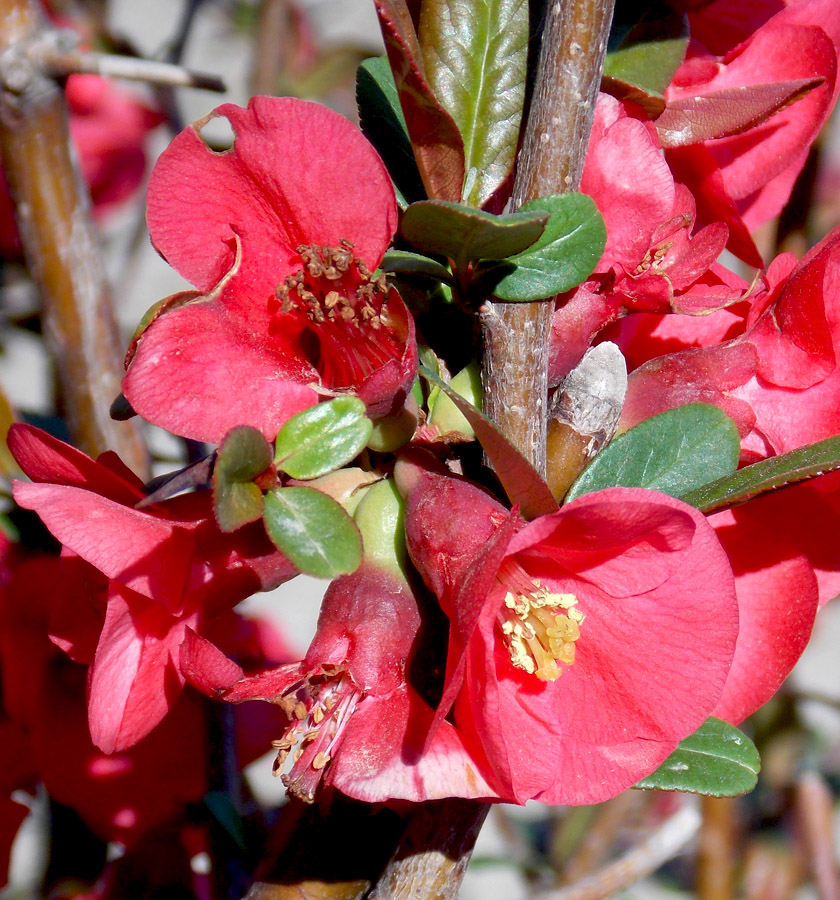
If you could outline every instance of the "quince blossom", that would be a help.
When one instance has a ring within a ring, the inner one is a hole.
[[[428,731],[435,715],[423,695],[440,689],[428,664],[428,646],[423,646],[422,666],[412,665],[423,635],[423,615],[414,592],[402,576],[367,560],[356,573],[335,580],[324,595],[316,633],[305,657],[300,662],[248,675],[207,640],[189,632],[181,653],[181,666],[189,681],[209,696],[233,703],[262,699],[276,704],[288,715],[287,726],[273,746],[279,751],[273,772],[280,775],[290,754],[293,762],[282,780],[291,794],[311,803],[322,788],[336,788],[346,795],[365,802],[420,801],[455,796],[490,799],[496,795],[467,752],[458,731],[448,722],[441,722],[430,740]]]
[[[255,591],[271,589],[296,574],[294,567],[272,546],[260,524],[253,524],[227,536],[216,526],[209,492],[182,495],[138,510],[135,506],[145,498],[140,482],[113,453],[105,453],[95,462],[77,450],[36,429],[15,424],[7,441],[20,466],[34,483],[15,482],[14,495],[19,506],[35,511],[62,545],[61,575],[51,613],[50,632],[52,640],[76,661],[88,665],[89,721],[93,743],[107,754],[127,748],[148,734],[174,705],[185,682],[176,663],[187,625],[197,631]]]
[[[258,428],[271,441],[288,418],[331,394],[351,392],[363,399],[372,417],[385,415],[401,403],[415,376],[416,350],[413,321],[396,290],[374,273],[396,229],[397,209],[391,180],[375,151],[347,120],[320,105],[288,98],[255,97],[246,110],[228,103],[184,130],[161,156],[152,174],[148,194],[148,225],[154,245],[169,263],[198,289],[163,300],[139,333],[129,352],[123,392],[134,410],[152,422],[184,436],[218,443],[232,427],[245,424]],[[200,129],[219,115],[227,118],[235,133],[233,148],[220,154],[208,148]]]
[[[780,212],[806,159],[808,149],[831,112],[840,86],[837,77],[837,49],[840,44],[840,8],[834,0],[794,0],[771,16],[769,6],[720,0],[689,11],[692,40],[687,57],[678,69],[665,93],[667,103],[697,99],[696,117],[708,116],[709,102],[722,92],[734,111],[738,108],[739,96],[748,97],[750,87],[765,89],[778,83],[822,79],[822,83],[794,103],[755,124],[728,135],[666,150],[666,158],[677,180],[689,187],[697,201],[701,221],[726,223],[730,231],[729,248],[751,265],[762,266],[762,260],[749,233]]]
[[[455,724],[473,758],[484,763],[480,769],[501,798],[520,803],[532,798],[548,803],[589,804],[611,798],[655,769],[681,741],[716,711],[728,692],[749,690],[744,681],[730,689],[728,675],[743,652],[747,670],[760,648],[739,646],[739,611],[730,564],[711,527],[697,510],[658,492],[618,487],[581,497],[555,513],[525,523],[477,486],[405,459],[397,465],[396,479],[407,499],[406,532],[410,556],[452,622],[446,681],[435,722],[442,722],[454,704]],[[742,627],[759,628],[747,609]]]
[[[592,196],[604,218],[607,231],[606,248],[591,277],[559,301],[553,320],[549,368],[549,384],[555,384],[578,364],[596,335],[627,312],[703,312],[724,306],[739,298],[747,287],[715,262],[727,243],[728,228],[717,221],[693,233],[696,206],[688,189],[676,183],[648,126],[628,115],[620,101],[602,93],[598,100],[580,190]]]

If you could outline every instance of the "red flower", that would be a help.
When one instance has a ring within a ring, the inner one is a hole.
[[[704,317],[671,316],[666,318],[640,316],[622,328],[619,338],[636,370],[631,374],[621,425],[625,429],[656,413],[697,399],[719,404],[739,424],[744,458],[752,460],[778,454],[840,433],[840,370],[836,362],[840,349],[840,283],[836,274],[840,255],[840,229],[836,229],[797,264],[789,253],[777,258],[767,271],[765,288],[749,301]],[[660,356],[666,350],[678,351]]]
[[[615,488],[582,497],[557,512],[525,524],[477,486],[401,461],[396,479],[407,496],[406,533],[412,559],[452,620],[446,684],[437,716],[439,722],[455,702],[455,723],[473,757],[486,760],[483,772],[502,798],[522,802],[533,798],[549,803],[595,803],[615,795],[654,769],[688,735],[717,710],[735,654],[740,616],[729,561],[702,514],[678,501],[653,491]],[[743,650],[754,657],[759,646]]]
[[[354,392],[366,403],[372,416],[384,415],[401,402],[414,377],[416,361],[413,321],[397,292],[373,275],[395,231],[397,211],[391,180],[374,150],[351,124],[325,107],[293,99],[257,97],[244,109],[228,104],[183,131],[162,155],[152,175],[148,195],[148,225],[156,249],[198,289],[166,299],[131,349],[123,391],[134,409],[151,421],[181,435],[217,443],[235,425],[251,424],[272,440],[288,417],[335,393]],[[203,142],[201,129],[216,116],[227,116],[236,136],[232,150],[216,154]]]
[[[12,426],[8,444],[26,474],[36,483],[14,483],[15,500],[24,508],[36,511],[63,547],[62,572],[51,614],[51,637],[75,660],[89,665],[89,720],[94,743],[107,753],[129,747],[146,735],[175,703],[184,682],[176,663],[186,626],[198,629],[254,592],[269,589],[296,574],[290,563],[272,546],[259,523],[227,535],[220,532],[213,517],[210,493],[185,494],[140,510],[133,508],[144,496],[139,482],[111,452],[95,462],[80,452],[29,426]]]
[[[750,462],[789,451],[840,433],[840,370],[835,362],[840,351],[840,284],[837,277],[840,228],[819,243],[798,265],[788,253],[776,259],[767,271],[766,288],[748,302],[701,317],[673,316],[639,316],[622,326],[619,337],[633,365],[642,364],[631,374],[620,427],[626,429],[654,414],[697,400],[719,405],[738,425],[742,441],[742,461]],[[808,560],[816,575],[821,603],[840,592],[840,550],[830,538],[840,526],[840,502],[835,475],[786,489],[778,500],[762,499],[761,508],[776,537]],[[733,514],[743,530],[752,517],[740,510]],[[711,522],[730,521],[714,516]]]
[[[803,0],[791,3],[772,17],[748,4],[716,2],[691,14],[691,34],[707,46],[693,42],[686,59],[679,68],[665,94],[669,103],[695,97],[710,98],[717,92],[734,91],[749,98],[749,87],[821,77],[825,82],[800,99],[751,128],[727,136],[669,150],[665,154],[676,178],[688,186],[697,200],[700,220],[725,222],[730,228],[730,249],[755,266],[763,264],[749,232],[778,214],[787,199],[794,181],[805,161],[809,146],[830,114],[837,92],[837,47],[840,42],[840,9],[834,0]],[[734,109],[739,101],[737,93],[730,98]]]
[[[554,385],[579,362],[595,335],[625,312],[705,311],[723,306],[738,298],[748,287],[715,263],[726,243],[728,231],[723,223],[714,223],[691,236],[695,216],[694,199],[685,187],[677,185],[647,125],[629,116],[617,99],[601,94],[598,101],[580,189],[593,197],[605,221],[608,236],[605,250],[591,277],[560,302],[553,321],[549,380]]]
[[[286,729],[274,745],[279,750],[274,772],[279,775],[290,753],[294,762],[283,780],[291,794],[311,802],[322,787],[334,787],[351,797],[368,802],[396,800],[420,801],[453,796],[492,798],[494,794],[465,750],[460,737],[451,724],[443,722],[430,741],[427,735],[434,713],[419,691],[435,690],[428,665],[412,667],[412,658],[421,638],[421,614],[416,597],[403,578],[367,562],[356,572],[333,581],[324,598],[316,634],[303,661],[248,676],[209,642],[189,632],[181,654],[181,665],[190,682],[210,696],[234,703],[261,699],[279,705],[289,717]]]
[[[85,667],[72,661],[49,640],[50,601],[56,586],[65,575],[60,558],[40,555],[21,558],[13,567],[11,580],[0,593],[0,671],[2,675],[3,703],[11,719],[25,735],[27,745],[3,742],[6,752],[16,751],[14,758],[5,760],[4,771],[13,773],[25,765],[33,779],[42,781],[54,799],[75,809],[83,819],[101,838],[132,844],[153,827],[173,817],[189,803],[197,802],[207,791],[205,763],[206,734],[203,710],[194,696],[182,695],[172,715],[166,716],[156,729],[136,746],[107,757],[92,744],[87,724]]]

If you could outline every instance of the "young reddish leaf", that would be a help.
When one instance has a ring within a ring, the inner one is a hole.
[[[286,422],[277,437],[274,461],[277,467],[293,478],[306,480],[319,477],[337,469],[357,456],[365,446],[372,432],[372,421],[365,416],[365,404],[356,397],[345,396],[336,398],[328,402],[319,404],[294,416]]]
[[[525,93],[529,31],[527,0],[488,0],[482,3],[464,3],[459,0],[427,0],[422,5],[419,30],[426,72],[432,89],[455,121],[463,138],[466,176],[462,196],[465,204],[481,207],[506,180],[512,168],[517,147]]]
[[[486,416],[461,397],[427,368],[420,366],[418,371],[428,381],[440,388],[453,402],[470,424],[493,466],[497,476],[512,503],[519,503],[522,516],[528,519],[556,511],[557,504],[545,482],[533,467]]]
[[[751,740],[735,727],[715,718],[709,718],[695,733],[682,741],[674,752],[650,775],[638,782],[635,787],[643,789],[676,790],[717,797],[730,797],[747,793],[755,787],[760,766],[759,754]]]
[[[462,138],[453,119],[438,102],[428,84],[423,67],[421,51],[409,10],[404,0],[375,0],[376,7],[388,56],[417,162],[428,196],[453,201],[460,200],[464,177],[464,147]]]
[[[731,88],[693,97],[671,101],[655,122],[661,143],[666,148],[684,146],[741,133],[762,124],[776,113],[798,100],[823,83],[824,79],[819,77]]]
[[[332,578],[355,571],[361,562],[362,546],[359,532],[353,521],[336,501],[317,490],[306,487],[287,487],[270,490],[265,497],[264,523],[267,533],[275,544],[300,571],[317,577]]]
[[[445,201],[431,200],[418,202],[408,207],[401,222],[400,231],[403,238],[424,252],[452,258],[459,269],[464,269],[469,261],[479,259],[503,259],[523,251],[540,238],[549,219],[549,212],[520,212],[498,215]]]
[[[259,431],[249,426],[239,426],[228,433],[218,451],[212,479],[214,511],[219,528],[224,532],[231,532],[248,523],[259,519],[263,512],[263,502],[262,491],[253,481],[272,464],[272,448]]]
[[[612,96],[620,101],[630,101],[641,107],[650,119],[655,119],[662,113],[666,105],[665,99],[661,94],[651,91],[618,78],[603,75],[600,88],[601,92]]]

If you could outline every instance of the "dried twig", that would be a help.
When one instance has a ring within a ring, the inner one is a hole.
[[[646,839],[623,856],[594,874],[560,890],[542,892],[533,896],[532,900],[605,900],[651,874],[663,864],[677,855],[697,834],[702,819],[695,798],[684,798],[682,806]]]

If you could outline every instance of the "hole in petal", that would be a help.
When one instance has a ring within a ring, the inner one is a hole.
[[[211,116],[196,130],[211,153],[222,154],[230,150],[233,145],[235,135],[229,120],[223,116]]]

